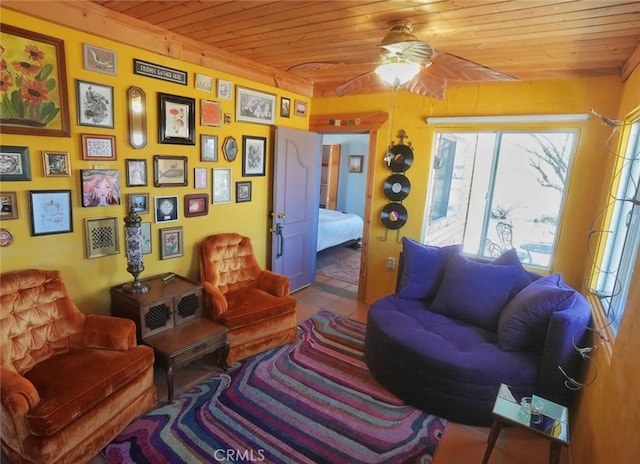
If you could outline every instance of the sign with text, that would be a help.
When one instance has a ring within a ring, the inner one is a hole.
[[[154,64],[140,60],[134,58],[134,73],[145,76],[168,81],[184,85],[187,85],[187,72]]]

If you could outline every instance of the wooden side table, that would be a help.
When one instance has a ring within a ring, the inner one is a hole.
[[[157,364],[166,369],[167,376],[168,400],[173,401],[173,378],[174,368],[183,366],[210,353],[218,352],[218,364],[226,370],[229,345],[227,338],[227,328],[203,316],[202,301],[202,286],[198,283],[178,275],[166,281],[162,281],[163,275],[143,279],[151,286],[149,292],[140,294],[130,294],[125,292],[122,285],[111,287],[111,311],[113,316],[132,319],[136,324],[139,341],[150,346],[154,349]]]

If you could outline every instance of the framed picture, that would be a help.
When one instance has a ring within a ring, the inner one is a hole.
[[[243,154],[242,173],[243,177],[250,176],[265,176],[266,151],[266,137],[247,136],[243,136]]]
[[[77,102],[77,109],[78,113],[77,120],[78,125],[108,128],[114,128],[114,110],[113,87],[111,86],[84,81],[80,80],[76,80]]]
[[[217,99],[231,100],[233,93],[233,86],[232,82],[222,79],[218,79],[217,84]]]
[[[307,104],[305,101],[299,100],[295,100],[294,102],[295,114],[297,116],[305,117],[307,114]]]
[[[152,252],[151,224],[151,222],[141,222],[141,232],[142,236],[141,245],[143,254],[148,254]]]
[[[83,44],[83,67],[87,70],[112,75],[117,75],[117,56],[115,51],[110,50],[87,44]]]
[[[143,186],[147,186],[147,159],[125,159],[126,173],[126,183],[127,187]]]
[[[119,170],[90,169],[92,170],[81,170],[82,204],[83,207],[94,207],[103,206],[120,205],[121,201],[120,174]]]
[[[348,172],[353,173],[362,173],[363,171],[363,164],[364,156],[362,155],[350,155],[348,161]]]
[[[69,152],[49,151],[42,150],[43,164],[43,172],[45,177],[71,177],[70,158]]]
[[[212,188],[213,188],[212,203],[216,204],[225,203],[231,203],[231,169],[225,169],[213,169],[213,173]]]
[[[0,192],[0,220],[18,219],[18,213],[17,196],[16,192]]]
[[[31,235],[34,236],[65,233],[73,232],[73,226],[71,200],[71,190],[35,190],[29,191],[31,230]]]
[[[138,193],[134,194],[128,194],[128,212],[133,208],[134,211],[139,214],[144,214],[149,213],[149,193]]]
[[[224,157],[228,162],[232,162],[236,159],[238,151],[238,147],[236,139],[232,136],[227,136],[224,140],[222,149]]]
[[[169,186],[187,186],[188,184],[187,174],[188,164],[188,158],[185,156],[161,155],[154,155],[154,184],[156,187]]]
[[[155,222],[157,223],[177,221],[178,219],[178,196],[162,196],[160,197],[155,197]]]
[[[21,146],[12,146],[0,145],[0,181],[27,181],[31,180],[31,176],[29,154],[29,148]],[[3,125],[2,130],[6,129]]]
[[[158,104],[159,108],[159,143],[170,144],[195,145],[195,99],[187,97],[158,93],[159,100]]]
[[[236,203],[247,202],[251,202],[252,190],[252,181],[237,181],[236,184]]]
[[[200,110],[200,125],[204,126],[221,127],[221,104],[218,102],[202,99],[204,100],[200,100],[201,104]]]
[[[201,135],[201,161],[218,161],[218,137],[214,135]]]
[[[194,85],[196,89],[204,91],[211,92],[213,88],[213,78],[202,74],[196,73],[195,76]]]
[[[81,134],[82,146],[82,160],[116,160],[116,152],[115,135]]]
[[[290,99],[285,97],[281,97],[280,104],[280,116],[285,118],[289,118],[290,116],[290,111],[291,101]]]
[[[176,227],[160,229],[160,258],[161,260],[183,256],[183,228],[180,226]]]
[[[241,87],[237,87],[236,108],[236,120],[240,121],[267,124],[275,124],[275,118],[276,96],[271,94],[261,92]]]
[[[194,168],[194,188],[199,189],[207,188],[207,168]]]
[[[201,194],[193,194],[185,195],[184,200],[184,216],[187,217],[204,216],[208,214],[208,207],[209,197],[207,193],[203,193]]]
[[[44,136],[70,136],[70,126],[64,41],[38,33],[14,27],[3,23],[0,32],[0,42],[3,47],[2,61],[6,63],[16,63],[12,80],[4,80],[3,97],[0,101],[0,114],[13,116],[0,118],[3,133]],[[28,85],[28,91],[23,94],[22,83]],[[47,89],[46,95],[37,89]],[[31,63],[31,66],[22,66],[22,63]],[[34,74],[35,67],[40,68]],[[37,61],[32,60],[35,54]]]
[[[117,217],[105,217],[101,218],[91,218],[85,219],[85,227],[86,249],[87,258],[94,258],[117,254],[119,253],[119,243],[118,224]]]

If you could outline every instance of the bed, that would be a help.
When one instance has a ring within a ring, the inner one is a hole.
[[[355,214],[321,208],[320,207],[319,212],[317,245],[317,252],[338,245],[360,240],[362,236],[364,222],[361,217]]]

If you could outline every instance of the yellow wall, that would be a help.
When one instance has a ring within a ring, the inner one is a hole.
[[[140,50],[136,48],[49,23],[6,9],[0,9],[3,23],[63,39],[66,53],[71,137],[49,137],[2,134],[1,145],[29,147],[32,181],[2,182],[1,191],[17,191],[19,219],[2,221],[1,227],[9,229],[14,235],[14,245],[0,249],[0,265],[2,272],[31,267],[61,270],[71,296],[83,312],[108,314],[110,304],[109,287],[133,279],[126,269],[123,233],[127,193],[149,193],[151,203],[156,195],[179,195],[180,221],[156,224],[151,204],[150,213],[141,215],[143,222],[151,221],[153,252],[144,256],[145,271],[141,277],[172,271],[194,279],[198,279],[197,243],[208,234],[235,231],[250,236],[260,262],[266,266],[270,238],[268,232],[273,140],[273,128],[266,125],[237,122],[217,128],[199,125],[199,99],[221,101],[223,113],[235,115],[234,100],[218,100],[214,93],[194,89],[194,74],[198,73],[231,81],[235,84],[277,95],[278,106],[282,97],[310,102],[309,98],[219,72]],[[72,189],[73,233],[31,237],[30,232],[28,190]],[[157,92],[196,98],[196,146],[158,144]],[[233,188],[238,180],[251,180],[253,185],[252,202],[236,204],[234,189],[232,203],[209,205],[209,214],[203,217],[185,218],[183,214],[183,198],[186,194],[207,192],[211,196],[211,168],[231,168]],[[76,125],[76,79],[113,86],[114,93],[115,129],[108,129]],[[86,208],[81,207],[80,170],[95,168],[120,169],[121,177],[122,204],[118,206]],[[266,176],[242,178],[241,155],[232,163],[225,161],[221,149],[224,137],[233,135],[241,146],[243,134],[268,137],[269,153],[267,157]],[[105,257],[86,259],[84,219],[98,217],[117,217],[120,227],[120,254]],[[127,91],[130,86],[140,86],[147,94],[148,145],[143,150],[135,150],[128,144]],[[182,155],[188,157],[189,186],[154,188],[153,183],[153,155]],[[97,163],[81,160],[81,133],[116,135],[117,160]],[[83,70],[83,42],[116,51],[118,74],[114,76]],[[189,72],[187,86],[133,74],[133,58]],[[159,258],[159,229],[182,225],[184,233],[184,256],[165,260]],[[41,150],[70,152],[72,177],[44,177]],[[147,158],[148,187],[125,187],[125,162],[127,158]],[[200,162],[200,134],[218,135],[219,162]],[[208,189],[195,190],[193,182],[194,167],[203,167],[209,170]],[[292,115],[289,119],[276,116],[277,125],[301,129],[308,128],[308,118]]]
[[[404,235],[419,240],[424,226],[423,213],[425,208],[433,129],[424,122],[427,117],[577,113],[586,113],[592,107],[602,114],[616,114],[622,86],[616,77],[505,83],[449,87],[444,102],[417,96],[404,91],[362,96],[319,98],[313,100],[313,115],[343,113],[346,107],[351,112],[389,111],[389,122],[379,130],[377,158],[373,175],[373,192],[369,254],[367,258],[369,279],[366,285],[366,301],[371,302],[393,291],[395,272],[385,269],[386,256],[397,256],[402,246],[396,241]],[[571,170],[571,177],[561,224],[557,251],[551,271],[562,273],[568,283],[580,288],[587,259],[586,239],[593,219],[596,215],[601,186],[606,179],[607,154],[602,145],[610,132],[598,121],[592,119],[587,122],[569,125],[581,129],[580,140]],[[411,193],[403,203],[408,211],[408,222],[397,234],[393,230],[387,233],[380,220],[380,212],[388,201],[383,194],[382,185],[390,173],[383,159],[390,140],[398,144],[397,134],[403,128],[414,146],[414,163],[406,173],[412,185]],[[478,130],[487,129],[491,126],[477,126]],[[438,126],[440,130],[454,127]],[[388,241],[380,240],[387,235]]]

